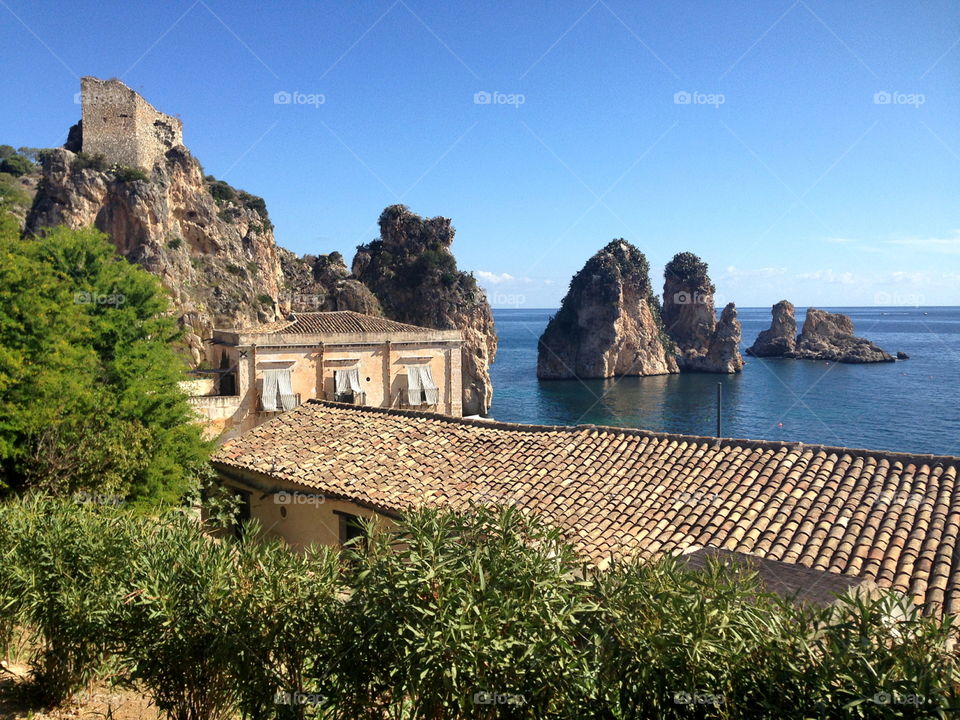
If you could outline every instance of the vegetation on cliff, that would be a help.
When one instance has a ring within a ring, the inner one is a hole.
[[[21,240],[16,221],[6,214],[0,234],[0,489],[19,491],[35,487],[58,493],[86,491],[153,499],[177,499],[203,469],[208,452],[178,384],[185,368],[172,347],[180,333],[168,310],[168,300],[155,277],[120,258],[103,235],[91,229],[73,231],[57,227],[36,240]]]
[[[622,375],[650,375],[677,372],[672,342],[664,330],[659,302],[652,289],[647,258],[639,249],[621,238],[613,240],[589,259],[585,265],[572,279],[559,311],[549,322],[539,341],[538,375],[541,379],[598,378]]]
[[[427,219],[414,214],[406,206],[394,205],[385,209],[379,218],[380,238],[358,247],[353,263],[353,275],[371,290],[378,300],[386,316],[391,319],[441,330],[460,329],[464,335],[463,366],[463,406],[465,414],[486,414],[492,399],[492,387],[488,368],[495,356],[497,345],[492,312],[485,295],[471,274],[460,271],[450,249],[455,233],[450,219],[441,217]]]
[[[766,592],[752,571],[713,565],[703,572],[684,571],[671,559],[644,565],[631,563],[588,574],[558,531],[512,509],[479,509],[466,515],[426,509],[406,516],[393,529],[372,529],[369,540],[340,550],[323,547],[296,554],[249,526],[241,541],[203,537],[195,520],[175,512],[154,519],[126,514],[119,508],[32,499],[0,506],[0,648],[22,628],[31,641],[34,691],[49,704],[63,701],[99,675],[146,690],[170,720],[221,720],[238,714],[251,720],[319,718],[548,718],[586,720],[606,718],[940,718],[960,701],[958,653],[947,648],[953,625],[909,612],[903,622],[890,622],[890,610],[900,606],[894,594],[870,600],[848,597],[831,608],[801,607]]]

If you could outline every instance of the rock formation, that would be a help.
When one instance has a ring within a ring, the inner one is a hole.
[[[784,299],[772,307],[773,323],[770,329],[760,333],[755,343],[747,352],[751,355],[759,357],[779,357],[820,360],[849,363],[893,362],[894,357],[866,339],[855,336],[852,320],[847,315],[809,308],[800,335],[795,337],[796,327],[793,305]]]
[[[486,414],[492,401],[492,385],[488,369],[498,349],[491,308],[472,275],[459,271],[450,248],[455,232],[450,219],[439,217],[428,219],[418,216],[401,204],[385,208],[379,219],[380,238],[358,248],[352,266],[354,276],[373,292],[387,317],[395,320],[437,329],[460,329],[464,336],[462,360],[463,380],[463,411],[465,415]]]
[[[748,355],[759,357],[781,357],[793,351],[796,345],[797,330],[794,307],[788,300],[781,300],[772,307],[772,323],[770,328],[761,332],[752,346],[746,350]]]
[[[743,359],[739,349],[741,338],[741,329],[734,303],[729,303],[725,308],[718,323],[714,307],[714,287],[709,278],[707,264],[690,252],[676,254],[667,265],[664,272],[663,323],[665,330],[676,346],[677,361],[681,371],[732,373],[742,371]]]
[[[603,378],[624,375],[656,375],[679,372],[672,343],[662,329],[659,305],[652,291],[647,260],[639,250],[622,239],[613,241],[593,256],[573,278],[560,310],[550,321],[539,341],[537,374],[540,379]]]
[[[383,313],[380,303],[370,290],[350,274],[340,253],[336,252],[320,256],[306,255],[301,258],[280,247],[280,266],[289,291],[284,298],[292,312],[329,311],[349,310],[382,317]]]
[[[846,363],[894,362],[895,358],[868,340],[853,335],[854,327],[849,316],[838,313],[832,313],[814,308],[808,308],[802,330],[798,338],[795,350],[787,356],[802,359],[827,360]]]
[[[186,341],[194,365],[204,360],[203,339],[211,336],[213,326],[238,327],[278,319],[284,281],[272,229],[263,200],[203,176],[200,165],[182,145],[174,147],[148,172],[108,163],[103,157],[78,154],[62,148],[42,152],[42,174],[34,202],[26,222],[26,233],[37,234],[44,228],[61,224],[76,228],[93,225],[108,235],[123,256],[157,275],[170,293],[186,332]]]

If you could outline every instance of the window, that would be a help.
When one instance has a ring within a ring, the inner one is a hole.
[[[360,383],[358,368],[348,368],[334,371],[335,387],[335,401],[354,404],[362,404],[364,396]]]
[[[366,537],[366,533],[363,524],[363,520],[360,516],[340,511],[333,511],[339,517],[339,539],[341,545],[345,545],[352,540],[360,537],[361,544]]]
[[[408,381],[408,402],[409,406],[434,405],[438,404],[439,390],[433,379],[432,371],[429,365],[423,364],[410,366],[407,371]]]
[[[290,367],[282,369],[267,369],[263,371],[261,401],[262,409],[266,412],[276,412],[280,410],[291,410],[297,406],[297,396],[293,393]]]

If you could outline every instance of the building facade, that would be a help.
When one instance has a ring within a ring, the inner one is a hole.
[[[393,408],[415,408],[457,417],[462,416],[461,332],[428,329],[349,311],[296,313],[289,319],[244,330],[215,330],[208,349],[209,370],[204,384],[192,383],[206,392],[189,398],[211,435],[231,437],[315,398],[361,406]]]

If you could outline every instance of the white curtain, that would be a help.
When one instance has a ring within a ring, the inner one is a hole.
[[[358,368],[349,368],[347,369],[334,371],[335,379],[335,389],[337,395],[353,394],[357,395],[361,393],[362,389],[360,385],[359,372]]]
[[[432,375],[432,371],[429,365],[424,364],[419,367],[421,384],[427,405],[436,405],[438,401],[439,392]]]
[[[408,384],[408,404],[412,406],[418,406],[422,404],[422,389],[420,375],[418,366],[409,366],[407,370]]]
[[[263,374],[261,400],[264,411],[273,412],[277,410],[277,405],[279,381],[279,370],[266,369]]]
[[[296,397],[292,388],[291,369],[283,369],[277,371],[278,388],[280,397],[280,403],[284,411],[290,410],[296,407]]]
[[[359,377],[359,372],[358,368],[351,368],[346,371],[349,386],[353,393],[358,394],[362,392],[361,389]]]

